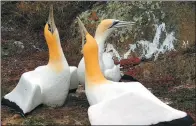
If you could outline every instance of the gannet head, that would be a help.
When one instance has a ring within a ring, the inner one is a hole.
[[[57,39],[55,41],[59,42],[60,41],[59,36],[59,34],[55,24],[53,12],[53,7],[51,4],[50,8],[48,20],[45,26],[44,31],[44,35],[46,39],[48,45],[50,41],[51,42],[49,39],[49,38],[52,39],[52,38]]]
[[[55,24],[53,13],[53,7],[51,4],[50,8],[48,20],[45,26],[44,30],[44,34],[49,50],[49,65],[54,67],[55,69],[59,71],[62,70],[63,66],[62,61],[64,59],[64,55],[63,55],[61,46],[59,36],[59,34]]]
[[[94,52],[98,52],[98,46],[95,39],[89,34],[84,25],[78,17],[77,16],[79,27],[80,27],[80,31],[82,36],[82,51],[83,55],[87,55]]]
[[[77,16],[79,27],[80,27],[80,31],[82,36],[82,52],[84,56],[85,66],[85,74],[87,81],[85,83],[91,84],[89,83],[99,84],[103,84],[106,80],[104,76],[101,71],[98,59],[98,45],[96,41],[88,32],[79,18]]]
[[[120,21],[121,20],[111,19],[104,19],[106,20],[102,20],[100,24],[98,25],[95,35],[95,39],[98,40],[98,44],[100,40],[101,41],[100,39],[103,39],[103,42],[106,38],[106,37],[110,35],[112,31],[113,31],[118,28],[123,27],[129,26],[134,24],[134,22]]]

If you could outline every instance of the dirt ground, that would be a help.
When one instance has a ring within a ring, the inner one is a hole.
[[[24,117],[21,116],[13,110],[5,106],[1,106],[1,120],[3,125],[14,124],[35,125],[39,124],[40,125],[55,125],[59,124],[68,125],[90,125],[88,118],[87,112],[89,105],[84,92],[84,89],[81,85],[75,94],[71,94],[69,95],[65,104],[63,107],[56,108],[56,109],[45,106],[41,106],[37,108],[31,113]],[[195,114],[195,85],[191,83],[181,85],[176,77],[174,80],[169,80],[158,78],[158,79],[150,77],[154,79],[141,79],[139,77],[136,79],[140,80],[148,88],[158,97],[165,102],[169,102],[172,107],[188,112],[195,120],[196,115]],[[10,57],[2,60],[2,67],[1,65],[2,75],[1,96],[3,96],[12,90],[16,85],[22,73],[32,70],[38,66],[42,65],[47,63],[47,59],[48,53],[46,52],[36,52],[25,57],[21,56]],[[161,59],[158,63],[157,61],[156,64],[161,64],[165,62]],[[186,56],[180,55],[184,58],[188,57]],[[163,84],[163,79],[165,81]],[[181,60],[183,59],[178,59]]]
[[[27,115],[26,117],[22,117],[14,111],[6,106],[2,106],[1,109],[1,120],[3,125],[7,124],[16,124],[33,125],[40,124],[38,125],[53,124],[64,124],[74,125],[72,124],[81,125],[89,125],[89,123],[87,115],[87,110],[89,105],[85,95],[84,90],[82,86],[81,85],[78,89],[76,94],[70,94],[67,99],[64,106],[62,107],[56,108],[56,109],[45,106],[41,106],[37,108],[32,112]],[[20,75],[26,71],[33,70],[37,66],[42,65],[47,63],[42,59],[47,59],[48,54],[47,52],[45,53],[36,53],[24,58],[19,56],[5,60],[2,60],[2,65],[1,67],[2,71],[2,75],[1,96],[3,96],[12,90],[16,85],[20,77]]]

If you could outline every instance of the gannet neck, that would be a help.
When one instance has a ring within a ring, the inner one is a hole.
[[[60,42],[59,36],[57,28],[55,30],[53,34],[52,33],[48,31],[48,24],[45,25],[44,33],[45,37],[49,50],[49,60],[48,65],[55,69],[57,71],[61,71],[63,68],[63,62],[66,60],[64,56]]]
[[[107,38],[107,36],[108,36],[110,35],[105,36],[107,35],[101,35],[103,36],[97,35],[95,35],[95,39],[98,45],[99,51],[99,53],[103,53],[104,51],[104,45]]]
[[[95,84],[101,84],[105,82],[106,80],[104,76],[101,71],[98,59],[98,46],[94,38],[88,34],[86,36],[87,41],[83,48],[84,59],[85,63],[85,74],[88,87],[89,86]]]

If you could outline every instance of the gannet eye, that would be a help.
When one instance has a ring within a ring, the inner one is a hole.
[[[83,48],[86,42],[86,37],[82,38],[82,48]]]
[[[118,21],[114,21],[110,27],[108,29],[112,28],[120,22]]]
[[[50,24],[48,24],[48,29],[52,34],[52,28]]]

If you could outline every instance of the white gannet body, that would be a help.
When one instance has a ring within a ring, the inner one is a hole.
[[[73,66],[68,67],[70,68],[70,74],[71,76],[70,81],[70,85],[69,92],[72,93],[72,92],[75,93],[78,87],[79,83],[77,72],[77,67]]]
[[[96,30],[95,37],[94,37],[98,45],[99,51],[99,62],[101,70],[105,77],[109,80],[111,80],[117,82],[121,79],[121,75],[119,66],[114,64],[114,62],[110,53],[104,52],[104,47],[105,41],[107,38],[116,28],[121,27],[122,27],[133,24],[133,22],[119,21],[120,20],[110,19],[105,19],[99,24]],[[83,86],[85,83],[85,68],[84,57],[83,57],[80,62],[78,66],[78,70],[77,71],[79,81]]]
[[[61,47],[58,31],[55,25],[53,15],[53,9],[51,5],[48,22],[46,24],[44,30],[44,34],[49,50],[49,61],[47,65],[38,67],[35,70],[24,73],[22,75],[16,87],[9,93],[4,96],[2,100],[3,104],[5,104],[16,109],[22,113],[25,114],[31,111],[40,104],[44,104],[52,107],[61,106],[63,105],[65,101],[69,91],[70,83],[70,70],[68,64]]]
[[[88,33],[80,19],[78,17],[78,22],[83,32],[82,34],[86,36],[86,42],[83,47],[83,51],[85,64],[85,92],[88,100],[91,105],[88,110],[88,114],[91,125],[142,125],[165,124],[174,124],[177,126],[183,124],[184,126],[188,126],[193,123],[193,119],[187,115],[187,113],[175,109],[171,107],[164,103],[155,96],[146,88],[142,84],[138,82],[114,82],[106,79],[102,73],[99,65],[98,52],[98,46],[95,39]]]

